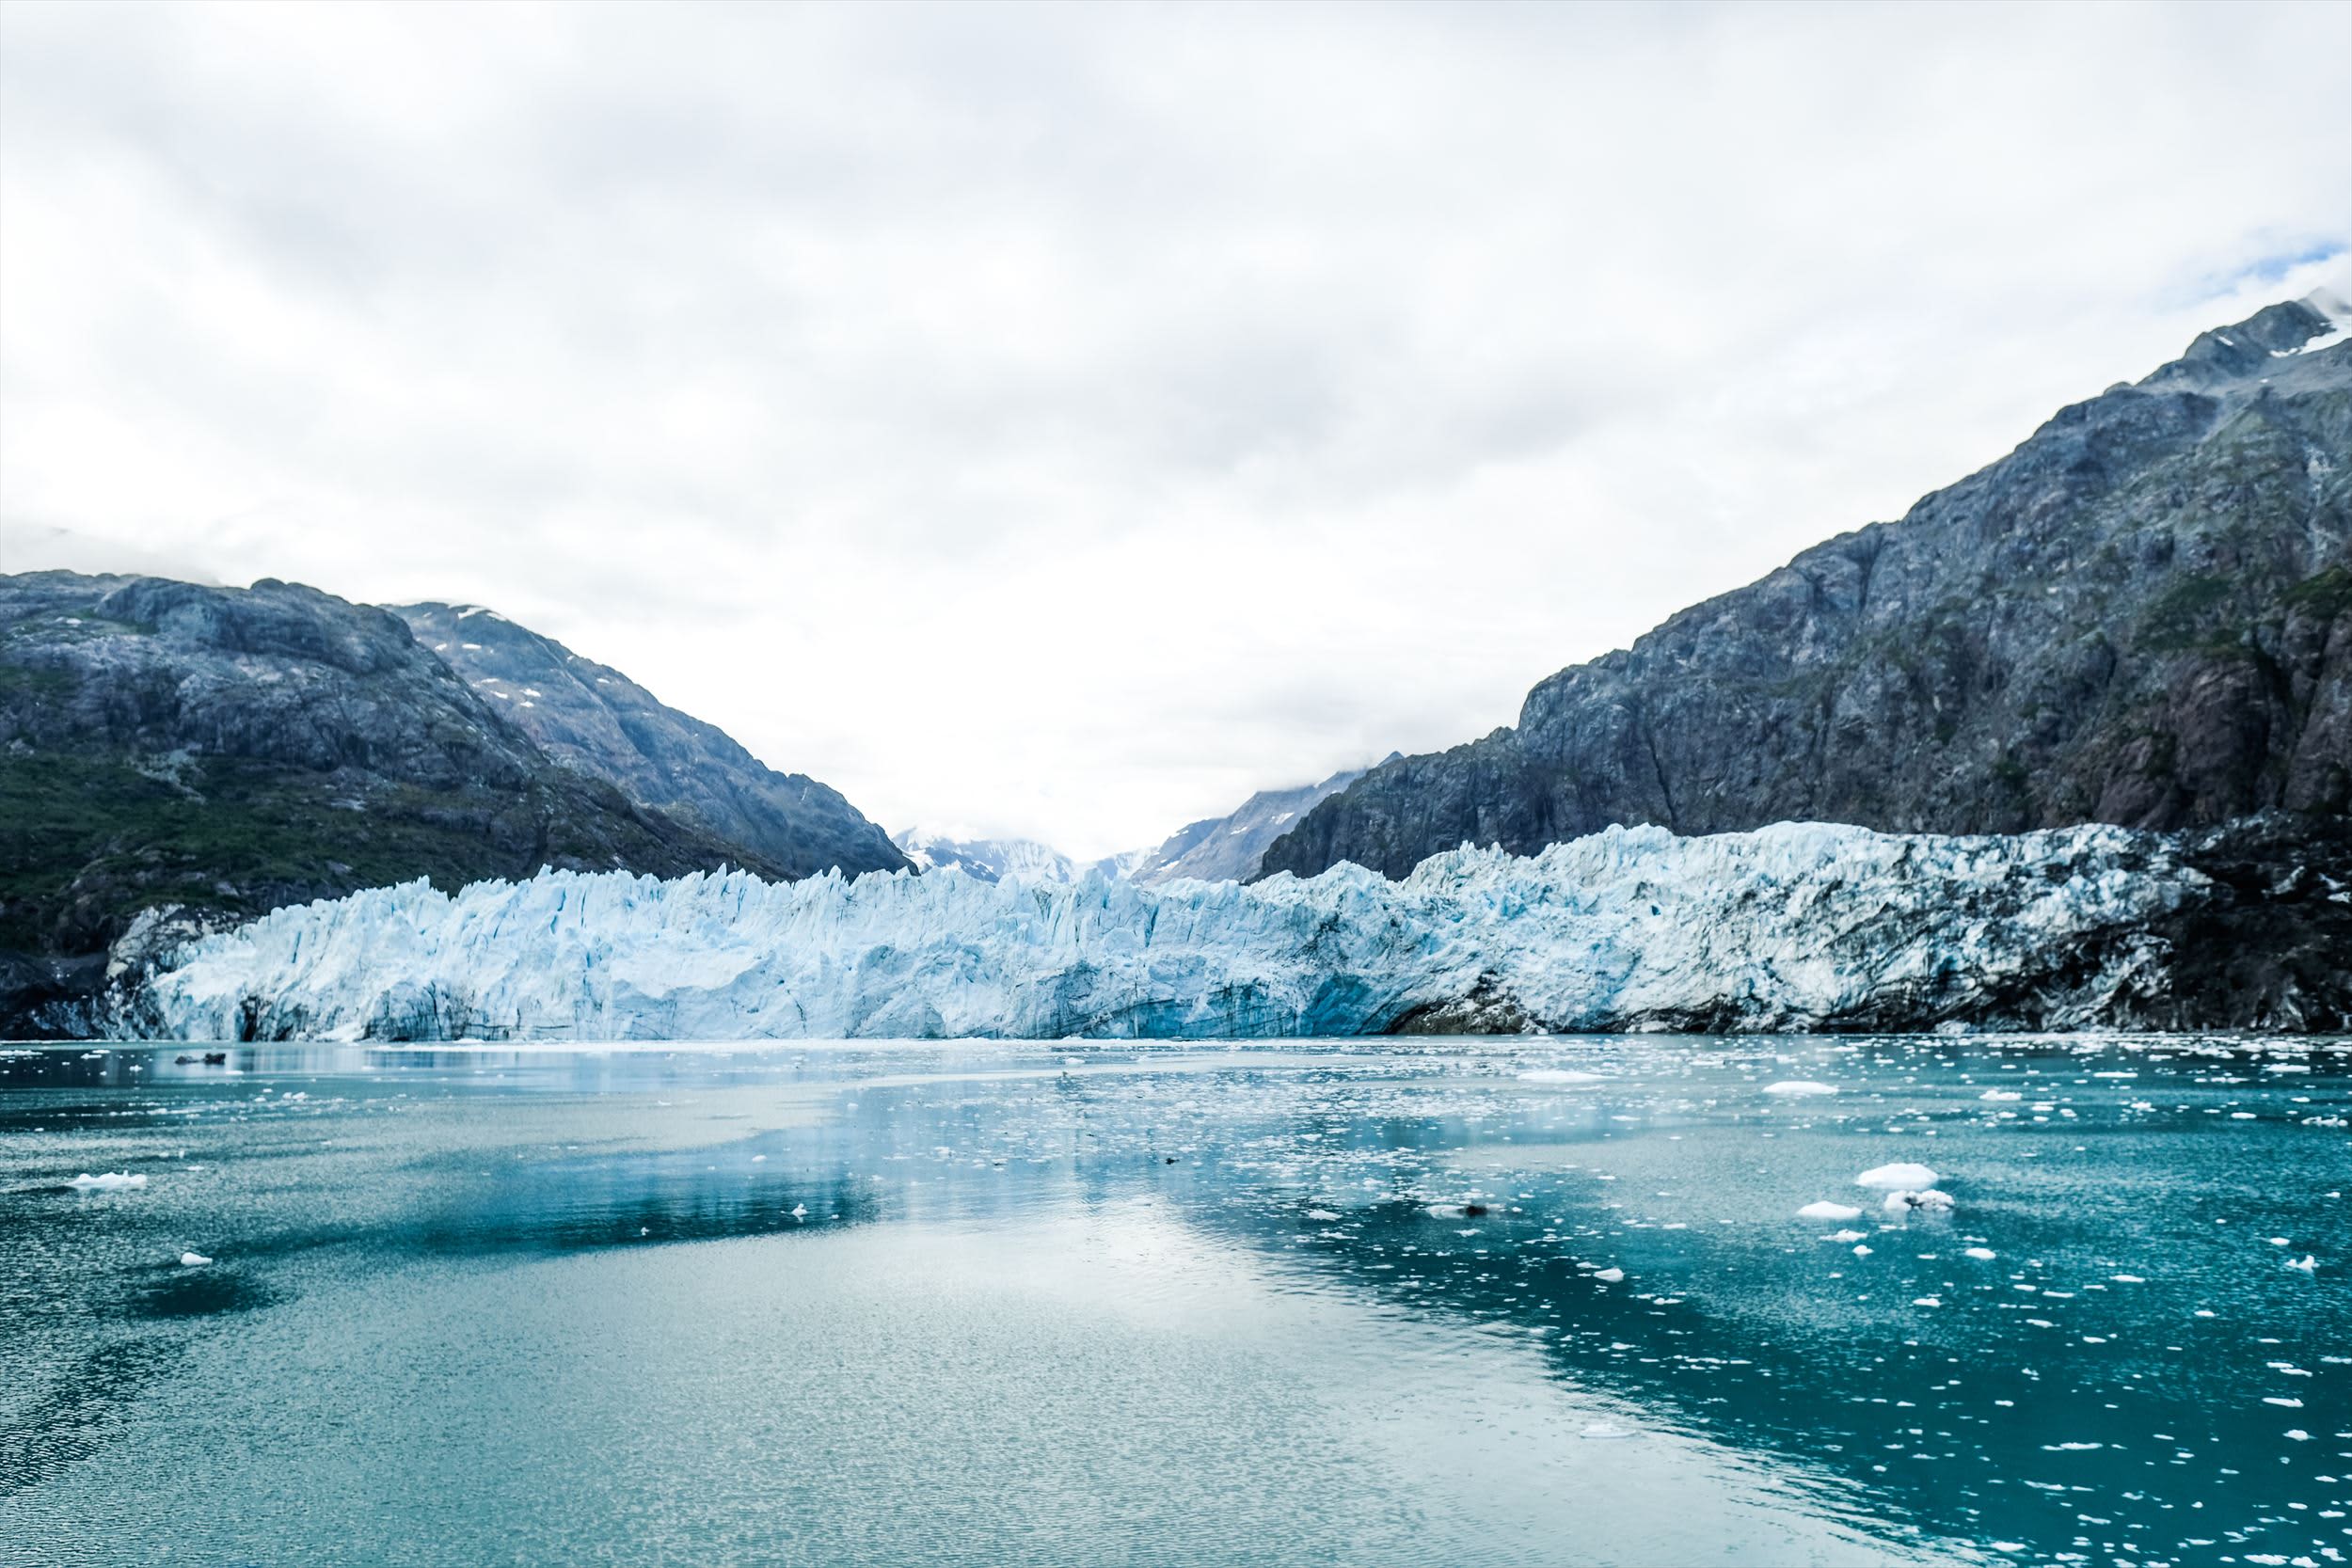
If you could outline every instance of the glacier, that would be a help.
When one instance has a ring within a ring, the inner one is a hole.
[[[442,894],[421,880],[284,910],[184,946],[144,978],[123,1006],[125,1032],[179,1039],[563,1040],[1013,1037],[1260,1037],[1444,1032],[2095,1027],[2161,980],[2164,944],[2145,928],[2205,883],[2160,837],[2100,825],[1983,838],[1892,834],[1827,824],[1784,824],[1750,832],[1684,838],[1656,827],[1614,828],[1523,858],[1470,847],[1430,858],[1399,882],[1345,863],[1304,881],[1285,874],[1253,885],[1180,881],[1151,889],[1092,873],[1072,883],[991,883],[950,870],[771,882],[735,871],[675,879],[557,871]]]

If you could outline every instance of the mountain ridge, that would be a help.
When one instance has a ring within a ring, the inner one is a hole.
[[[0,576],[0,1036],[77,1030],[104,988],[183,939],[283,907],[425,876],[443,885],[531,876],[543,866],[675,875],[733,865],[778,880],[803,874],[795,864],[638,798],[612,779],[555,759],[389,611],[269,578],[239,590],[149,577],[53,571]]]
[[[390,608],[423,645],[435,652],[558,763],[610,781],[639,803],[682,816],[759,853],[791,878],[812,875],[835,865],[847,874],[903,868],[908,863],[883,832],[833,788],[806,775],[781,773],[768,767],[719,727],[661,703],[631,677],[484,607],[425,601]]]
[[[2334,299],[2314,295],[2207,332],[2151,375],[2062,409],[2008,455],[1918,501],[1903,517],[1836,535],[1754,582],[1680,610],[1629,646],[1549,675],[1531,689],[1517,723],[1449,750],[1387,762],[1316,807],[1264,852],[1259,874],[1311,874],[1346,860],[1397,878],[1427,856],[1467,842],[1526,853],[1615,824],[1654,823],[1686,834],[1742,831],[1778,820],[1831,820],[1888,831],[1988,832],[2102,821],[2159,831],[2210,826],[2269,808],[2340,816],[2352,802],[2352,361]]]

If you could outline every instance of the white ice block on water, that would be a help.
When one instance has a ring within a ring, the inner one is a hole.
[[[1876,1190],[1888,1191],[1907,1189],[1916,1190],[1933,1187],[1940,1180],[1937,1173],[1926,1165],[1914,1163],[1894,1163],[1865,1171],[1855,1179],[1857,1185]]]
[[[144,1174],[108,1173],[97,1175],[84,1173],[75,1177],[69,1184],[77,1190],[103,1192],[138,1189],[148,1186],[149,1178]]]

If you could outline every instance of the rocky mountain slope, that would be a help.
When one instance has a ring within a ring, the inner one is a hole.
[[[2338,1029],[2352,1019],[2342,972],[2249,943],[2238,895],[2194,863],[2230,853],[2206,838],[2092,826],[1993,838],[1888,834],[1819,824],[1781,824],[1754,833],[1682,839],[1656,828],[1614,829],[1519,860],[1490,849],[1436,856],[1399,883],[1354,866],[1258,883],[985,882],[949,868],[918,878],[765,883],[744,876],[654,879],[561,873],[446,895],[419,883],[288,911],[199,944],[140,993],[127,1021],[139,1031],[183,1039],[528,1039],[1061,1037],[1251,1037],[1419,1032],[2137,1027]],[[2283,898],[2352,899],[2352,865],[2337,858]]]
[[[717,727],[663,705],[631,678],[484,608],[421,603],[392,608],[419,641],[454,669],[475,692],[560,765],[614,784],[637,803],[693,823],[751,850],[791,878],[838,867],[847,874],[898,869],[909,863],[884,833],[834,789],[807,776],[774,772]]]
[[[118,973],[189,932],[251,917],[280,906],[426,876],[441,885],[531,875],[543,865],[675,875],[730,864],[779,879],[798,869],[695,821],[642,804],[610,781],[561,765],[412,634],[396,615],[274,579],[232,590],[152,578],[44,572],[0,578],[0,1036],[76,1027],[72,1012]]]
[[[1289,789],[1258,791],[1229,816],[1191,823],[1138,859],[1132,875],[1140,883],[1152,886],[1182,879],[1207,880],[1247,880],[1256,876],[1263,851],[1311,808],[1362,776],[1364,768],[1341,771],[1314,784]],[[1386,761],[1399,760],[1394,752]]]
[[[1345,860],[1400,878],[1425,857],[1466,842],[1528,852],[1616,823],[1654,823],[1698,834],[1811,818],[1910,832],[2007,832],[2089,821],[2163,830],[2219,823],[2269,807],[2335,816],[2352,807],[2352,362],[2336,302],[2314,295],[2200,337],[2177,362],[2062,411],[2011,453],[1886,524],[1874,524],[1810,549],[1762,580],[1680,612],[1631,646],[1547,678],[1528,695],[1518,724],[1451,751],[1386,763],[1316,808],[1263,855],[1261,871],[1310,875]]]

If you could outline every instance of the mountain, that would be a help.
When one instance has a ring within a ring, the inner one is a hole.
[[[1129,874],[1147,886],[1183,879],[1207,880],[1248,880],[1257,875],[1263,852],[1311,807],[1360,778],[1365,770],[1359,768],[1336,773],[1318,783],[1290,789],[1257,792],[1229,816],[1191,823],[1165,841],[1154,850],[1136,857]]]
[[[553,760],[586,776],[607,780],[639,804],[692,823],[753,851],[787,877],[803,877],[836,866],[846,874],[905,868],[908,863],[885,834],[833,788],[803,775],[775,773],[719,728],[663,705],[629,677],[484,608],[428,603],[392,607],[419,641],[455,670],[468,685]]]
[[[234,590],[165,579],[56,571],[0,577],[0,1036],[77,1028],[103,988],[181,938],[285,906],[424,877],[444,887],[561,867],[676,875],[731,865],[780,879],[802,869],[695,820],[637,800],[612,781],[561,763],[511,720],[512,702],[483,696],[389,612],[275,579]]]
[[[675,880],[562,873],[446,895],[416,883],[288,911],[196,945],[135,998],[126,1022],[138,1032],[180,1038],[565,1039],[823,1037],[1265,1037],[1516,1031],[2161,1027],[2336,1030],[2352,1022],[2352,907],[2336,903],[2335,944],[2293,960],[2206,924],[2239,906],[2190,856],[2217,868],[2226,848],[2207,835],[2156,835],[2100,825],[1981,839],[1893,834],[1820,824],[1781,824],[1753,833],[1681,839],[1659,828],[1613,829],[1521,859],[1469,848],[1432,858],[1400,883],[1355,866],[1262,883],[987,882],[950,869],[921,877],[771,884],[737,875]],[[2309,895],[2352,895],[2352,832],[2342,833]]]
[[[1264,853],[1261,871],[1310,875],[1344,860],[1399,877],[1427,856],[1467,842],[1528,852],[1620,822],[1703,834],[1809,818],[1910,832],[2009,832],[2087,821],[2165,830],[2218,823],[2270,807],[2337,816],[2352,805],[2352,360],[2342,303],[2317,295],[2200,336],[2178,361],[2060,412],[2007,457],[1919,502],[1899,522],[1874,524],[1809,549],[1761,580],[1677,614],[1631,646],[1547,678],[1528,695],[1518,724],[1445,752],[1386,763],[1316,808]]]
[[[1085,866],[1041,842],[1025,839],[961,839],[938,832],[911,827],[895,835],[892,841],[918,871],[927,872],[951,866],[977,880],[990,883],[1009,879],[1032,883],[1074,881],[1089,869],[1103,869],[1106,875],[1118,878],[1117,858]]]

